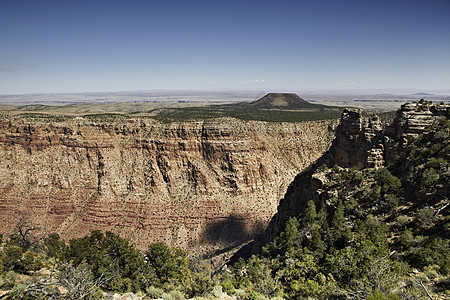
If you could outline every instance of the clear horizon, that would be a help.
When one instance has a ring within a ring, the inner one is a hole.
[[[286,0],[274,1],[163,1],[30,1],[16,0],[0,2],[0,94],[61,93],[169,90],[262,90],[266,91],[393,90],[409,90],[427,92],[450,90],[450,0],[372,1],[290,1]]]
[[[383,94],[395,96],[404,96],[418,94],[424,94],[448,96],[450,95],[450,88],[444,89],[431,89],[411,88],[397,89],[393,88],[389,89],[385,89],[381,88],[377,89],[358,89],[360,88],[349,89],[342,88],[316,89],[280,88],[282,89],[260,88],[249,89],[242,88],[238,89],[228,88],[230,89],[211,88],[207,89],[157,89],[125,90],[84,91],[82,90],[73,92],[71,91],[49,92],[41,91],[18,93],[0,93],[1,96],[53,95],[64,94],[68,95],[87,94],[109,94],[114,95],[127,94],[131,94],[135,93],[140,94],[144,94],[161,93],[165,95],[179,95],[198,94],[198,95],[212,93],[233,93],[237,94],[242,93],[295,93],[299,95],[303,94],[315,94],[320,95],[324,94],[349,95],[353,94],[358,95],[379,95]]]

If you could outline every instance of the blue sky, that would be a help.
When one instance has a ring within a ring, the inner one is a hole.
[[[450,89],[450,0],[354,0],[302,0],[178,1],[54,0],[0,0],[0,94],[46,92],[114,91],[164,89],[252,89],[267,90],[386,89]]]

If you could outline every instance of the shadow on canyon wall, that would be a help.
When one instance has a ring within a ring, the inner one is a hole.
[[[221,218],[212,222],[210,222],[203,234],[201,240],[208,243],[228,245],[226,248],[215,251],[208,255],[217,255],[228,251],[239,245],[251,241],[256,236],[264,231],[266,225],[262,222],[248,223],[248,216],[232,214],[225,218]]]

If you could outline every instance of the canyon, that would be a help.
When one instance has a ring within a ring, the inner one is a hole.
[[[127,118],[108,120],[75,117],[63,120],[12,116],[4,113],[0,119],[0,233],[6,236],[11,233],[18,222],[24,219],[43,236],[55,232],[66,240],[86,235],[92,230],[112,231],[129,240],[143,250],[150,242],[163,241],[170,245],[182,247],[191,254],[205,256],[217,254],[249,241],[266,228],[287,188],[296,175],[324,154],[329,148],[334,137],[335,120],[310,121],[293,123],[252,121],[243,121],[232,118],[163,123],[149,118]]]

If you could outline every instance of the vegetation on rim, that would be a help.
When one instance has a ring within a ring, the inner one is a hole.
[[[135,104],[130,104],[125,108],[121,106],[116,108],[115,112],[104,112],[96,106],[92,105],[92,107],[87,106],[67,105],[63,109],[46,105],[29,105],[16,107],[12,107],[8,110],[14,111],[13,118],[25,118],[29,120],[37,120],[45,122],[62,122],[78,116],[94,121],[101,122],[108,122],[119,121],[128,118],[152,118],[162,122],[172,122],[213,119],[217,118],[230,117],[248,121],[254,120],[258,121],[279,122],[295,122],[334,119],[339,118],[342,108],[309,103],[294,94],[281,94],[271,93],[256,101],[248,103],[244,102],[232,104],[216,105],[206,105],[178,107],[163,106],[159,107],[155,107],[145,110],[145,105]],[[73,113],[67,113],[67,111],[73,111]],[[96,112],[98,110],[103,112]]]

